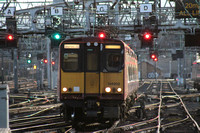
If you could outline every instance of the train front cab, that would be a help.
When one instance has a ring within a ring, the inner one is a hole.
[[[69,119],[73,117],[80,119],[84,117],[101,118],[106,118],[111,119],[120,117],[120,106],[125,99],[124,72],[124,44],[120,41],[108,41],[99,43],[98,41],[91,41],[89,42],[80,43],[74,42],[64,42],[63,45],[60,45],[60,83],[60,99],[63,103],[63,111],[66,118]]]

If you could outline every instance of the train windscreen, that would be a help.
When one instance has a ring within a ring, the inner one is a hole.
[[[105,64],[104,66],[107,72],[118,72],[122,69],[123,65],[123,50],[122,50],[120,45],[105,45],[105,49],[104,54],[105,58],[104,59],[104,64]]]
[[[78,53],[70,52],[66,53],[64,53],[63,56],[63,69],[67,71],[74,71],[78,70]]]
[[[106,57],[107,63],[106,61],[106,66],[105,66],[108,71],[119,71],[121,67],[122,61],[122,57],[120,53],[107,53]]]
[[[62,50],[61,63],[63,71],[79,71],[80,69],[79,63],[80,61],[79,62],[80,58],[80,44],[64,44],[64,49]]]

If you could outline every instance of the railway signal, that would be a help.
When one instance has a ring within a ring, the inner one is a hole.
[[[14,36],[10,34],[7,36],[7,40],[11,41],[14,40]]]
[[[141,48],[149,47],[152,48],[153,46],[153,39],[154,37],[152,32],[148,30],[146,30],[142,32],[139,37],[141,41]]]
[[[48,26],[45,30],[45,35],[48,36],[51,41],[51,46],[52,48],[57,47],[59,47],[59,43],[60,44],[62,40],[64,40],[65,37],[62,31],[56,31],[56,30],[49,27]]]
[[[51,40],[51,47],[58,47],[61,42],[62,41],[64,37],[62,36],[64,35],[58,32],[53,32],[50,38]]]
[[[15,18],[6,18],[6,27],[7,27],[4,33],[1,34],[4,36],[5,41],[4,42],[0,42],[4,44],[3,48],[4,47],[12,47],[17,48],[18,37],[17,36],[17,27],[16,22],[17,22]]]
[[[46,63],[47,65],[48,61],[47,58],[46,60],[45,58],[44,63]]]
[[[34,64],[33,69],[36,70],[37,68],[36,64],[35,66]]]
[[[150,54],[150,58],[154,60],[153,61],[157,62],[158,60],[158,55],[157,51],[151,51]]]
[[[150,53],[150,58],[153,59],[157,58],[156,57],[156,56],[153,52],[151,55]]]
[[[18,37],[14,36],[14,34],[9,34],[11,33],[7,34],[6,32],[5,39],[5,47],[17,47],[17,38]]]
[[[157,56],[156,58],[153,59],[156,63],[158,60]]]
[[[143,37],[145,40],[149,40],[153,37],[152,36],[149,32],[145,32],[143,36]]]
[[[104,32],[100,32],[98,36],[100,39],[104,39],[106,36]]]
[[[52,35],[53,39],[57,40],[61,39],[61,34],[59,33],[55,33]]]
[[[29,64],[33,61],[31,60],[32,58],[32,54],[30,53],[26,53],[27,64],[28,63]]]
[[[28,59],[27,62],[29,64],[32,62],[31,59]]]
[[[17,35],[12,33],[7,33],[6,31],[1,33],[0,34],[0,48],[17,48],[17,41],[18,43]]]
[[[51,64],[54,65],[55,65],[55,61],[52,61]]]

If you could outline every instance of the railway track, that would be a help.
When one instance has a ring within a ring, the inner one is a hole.
[[[161,87],[160,94],[160,101],[158,113],[159,118],[158,119],[158,127],[157,131],[161,131],[161,129],[165,129],[169,127],[173,127],[184,123],[186,124],[186,122],[189,123],[188,127],[193,127],[194,125],[194,129],[188,130],[188,131],[194,130],[196,131],[200,131],[200,129],[199,125],[194,118],[193,118],[180,95],[178,94],[172,86],[170,82],[164,84],[167,84],[164,86],[165,88]],[[176,102],[176,103],[179,102],[180,104],[176,106],[175,110],[174,107],[169,109],[167,108],[162,108],[163,104],[170,104],[170,100],[172,100]],[[167,114],[166,113],[166,112],[169,111],[170,113],[166,116],[162,116]],[[161,111],[164,111],[162,110],[166,110],[165,113],[162,114]],[[170,115],[173,116],[172,118],[170,118]],[[162,118],[166,118],[164,119],[161,121]],[[177,112],[181,112],[180,114]],[[173,121],[172,119],[176,119]],[[185,129],[183,130],[187,130],[188,129]],[[167,85],[168,87],[165,87]],[[172,111],[173,111],[173,113],[171,113]],[[184,124],[183,128],[185,126]],[[173,131],[175,131],[174,128]],[[169,110],[173,110],[171,111]],[[174,117],[175,116],[175,118]]]
[[[194,99],[194,97],[199,97],[200,95],[199,93],[190,94],[182,93],[179,95],[169,82],[165,81],[161,81],[155,82],[149,81],[143,83],[140,87],[139,93],[137,98],[135,99],[136,103],[129,111],[126,119],[117,121],[111,126],[109,122],[101,123],[93,122],[95,123],[87,123],[83,125],[84,127],[83,131],[94,132],[98,133],[111,132],[142,132],[172,132],[176,133],[184,130],[189,132],[199,132],[199,120],[198,122],[193,118],[194,114],[190,114],[191,110],[192,109],[188,110],[186,104],[190,104],[191,99]],[[73,129],[70,122],[66,123],[60,116],[59,112],[59,108],[60,104],[55,102],[51,96],[53,93],[49,95],[42,93],[37,93],[32,92],[31,95],[36,95],[40,97],[31,98],[33,99],[23,98],[26,100],[18,100],[22,102],[20,102],[10,105],[10,115],[11,113],[10,125],[11,131],[15,133],[22,132],[30,132],[34,133],[43,132],[58,132],[65,133],[63,132],[75,133],[77,129]],[[190,101],[184,101],[184,99],[188,100]]]
[[[49,131],[47,130],[51,131],[49,130],[57,131],[63,129],[71,128],[71,125],[66,123],[64,122],[66,121],[62,121],[60,122],[56,122],[47,124],[43,124],[28,126],[26,126],[22,128],[11,129],[11,132],[16,133],[25,132],[29,131],[28,132],[32,131],[30,132],[34,131],[36,132],[45,131]]]
[[[54,104],[31,107],[22,107],[23,111],[18,114],[16,113],[15,116],[16,118],[14,118],[14,117],[10,119],[10,127],[12,132],[19,132],[34,131],[43,129],[47,130],[51,130],[53,129],[58,130],[68,128],[70,127],[70,123],[66,123],[66,121],[60,116],[59,111],[60,103],[56,104]],[[12,110],[17,110],[15,111],[17,112],[19,108],[13,108],[11,109],[11,113],[12,115]],[[35,108],[37,107],[37,109]],[[25,110],[23,110],[24,109],[25,108]],[[34,109],[36,110],[33,110]],[[17,114],[17,117],[16,116]]]
[[[144,113],[141,109],[140,105],[132,107],[130,111],[129,112],[129,119],[128,119],[124,122],[119,122],[118,125],[105,130],[95,131],[96,132],[117,132],[115,133],[122,132],[126,132],[128,131],[136,133],[143,132],[174,132],[172,133],[181,132],[187,132],[189,133],[200,132],[199,125],[199,123],[193,118],[191,112],[190,114],[182,98],[191,97],[195,95],[200,96],[199,94],[192,94],[194,95],[188,94],[190,95],[184,94],[180,95],[176,93],[170,82],[166,82],[160,81],[157,83],[149,82],[148,85],[146,83],[142,84],[145,85],[146,91],[143,91],[136,100],[140,101],[140,97],[147,96],[146,99],[151,99],[151,100],[150,104],[146,104],[144,108],[145,108],[145,113],[147,114],[141,114]],[[138,110],[142,111],[141,112],[139,117],[136,117],[137,115]],[[150,98],[147,98],[149,94]]]
[[[70,122],[66,123],[59,113],[60,113],[60,109],[61,103],[57,103],[56,98],[56,94],[54,90],[50,91],[47,91],[43,90],[39,91],[34,87],[36,86],[28,85],[23,85],[23,84],[20,86],[26,86],[26,88],[21,87],[18,94],[12,94],[12,90],[11,92],[10,99],[10,104],[11,103],[9,107],[10,120],[9,124],[10,126],[11,132],[15,133],[28,132],[40,132],[53,131],[55,132],[63,130],[63,132],[71,127],[71,126]]]
[[[61,104],[57,103],[59,104],[49,105],[44,105],[40,107],[37,108],[41,109],[36,112],[32,112],[32,110],[25,110],[27,111],[22,113],[16,118],[14,118],[10,119],[10,125],[11,131],[15,133],[15,132],[19,133],[17,132],[35,131],[40,130],[56,130],[67,129],[71,127],[71,124],[66,122],[60,115],[59,112],[59,108]],[[28,108],[30,107],[26,107],[24,108]],[[13,108],[12,110],[14,110]],[[51,115],[48,115],[49,114]]]

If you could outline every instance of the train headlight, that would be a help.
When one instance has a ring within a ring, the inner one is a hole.
[[[111,93],[111,88],[110,87],[106,87],[105,90],[105,92],[109,93],[110,91]]]
[[[122,88],[117,88],[117,92],[122,92]]]
[[[67,88],[65,86],[63,89],[64,92],[67,92]]]

